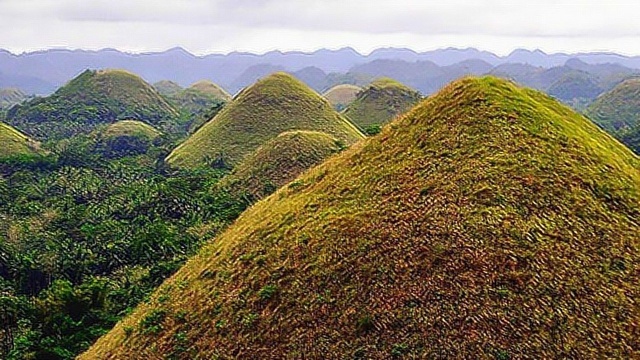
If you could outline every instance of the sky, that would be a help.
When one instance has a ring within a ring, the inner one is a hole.
[[[544,0],[526,1],[487,0],[481,1],[441,0],[227,0],[0,0],[0,47],[16,53],[54,48],[91,49],[113,48],[130,52],[160,51],[179,46],[197,55],[243,51],[262,53],[272,50],[290,50],[311,51],[321,48],[336,49],[349,46],[364,54],[380,47],[404,47],[419,51],[451,47],[472,47],[505,55],[517,48],[540,49],[548,53],[561,52],[611,51],[627,55],[640,55],[640,2],[611,0],[587,1]]]

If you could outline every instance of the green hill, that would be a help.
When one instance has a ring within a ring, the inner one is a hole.
[[[354,85],[346,84],[340,84],[342,85],[337,85],[326,91],[323,95],[334,107],[336,110],[341,111],[356,99],[358,93],[363,90],[362,88]]]
[[[7,122],[37,139],[59,139],[93,131],[98,125],[109,124],[120,120],[134,118],[159,128],[170,129],[179,113],[149,85],[136,75],[120,70],[103,70],[97,71],[87,70],[48,97],[34,99],[22,105],[14,107],[7,113]]]
[[[342,149],[341,142],[333,137],[325,133],[308,131],[292,131],[282,133],[258,148],[255,152],[246,157],[219,185],[225,188],[229,188],[233,193],[245,196],[252,202],[265,197],[294,179],[303,172],[320,163]]]
[[[364,90],[358,94],[357,98],[341,113],[363,129],[369,134],[374,134],[378,132],[381,126],[390,121],[397,116],[407,111],[420,101],[421,97],[419,93],[394,80],[387,78],[382,78],[373,82]]]
[[[0,109],[6,109],[27,99],[27,95],[20,90],[15,88],[2,88],[0,91]]]
[[[197,167],[209,162],[222,160],[226,165],[234,166],[246,156],[271,139],[283,132],[297,130],[321,131],[331,135],[349,145],[362,138],[362,134],[347,120],[334,111],[329,103],[308,87],[290,75],[283,73],[275,73],[260,80],[237,95],[234,100],[169,155],[166,160],[170,165],[180,167]]]
[[[323,163],[250,209],[158,289],[147,304],[141,305],[79,359],[179,358],[316,359],[465,358],[637,358],[640,354],[638,299],[640,295],[640,244],[638,219],[640,215],[640,159],[585,118],[547,96],[492,77],[463,79],[450,85],[383,129],[382,133],[358,144]]]
[[[38,144],[12,127],[6,124],[0,122],[0,145],[0,158],[12,157],[18,155],[26,155],[38,153]]]
[[[187,117],[189,121],[187,125],[189,132],[193,132],[205,123],[221,110],[225,103],[229,102],[233,98],[225,90],[210,81],[203,80],[193,84],[189,87],[180,91],[174,95],[168,97]]]
[[[159,94],[163,95],[164,96],[171,96],[175,95],[181,91],[184,89],[180,86],[180,85],[175,82],[168,80],[163,80],[153,84],[153,86]]]
[[[100,133],[99,147],[106,156],[111,158],[141,154],[146,153],[155,139],[159,137],[162,133],[151,126],[142,122],[134,120],[122,120],[108,126],[105,130]]]
[[[638,154],[640,154],[640,78],[632,78],[623,82],[610,91],[603,94],[596,99],[586,110],[586,115],[599,125],[632,149]]]

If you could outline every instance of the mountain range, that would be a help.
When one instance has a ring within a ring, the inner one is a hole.
[[[434,87],[412,85],[422,92],[431,93],[441,87],[440,83],[445,83],[462,75],[487,73],[494,67],[506,64],[525,64],[531,67],[546,69],[563,65],[572,60],[579,60],[586,64],[615,64],[630,69],[640,69],[640,56],[630,57],[612,53],[547,54],[539,50],[532,51],[519,49],[506,56],[501,56],[488,52],[470,48],[466,49],[451,48],[422,52],[399,48],[384,48],[375,50],[366,56],[350,48],[331,50],[323,49],[308,53],[294,51],[290,52],[273,51],[263,54],[237,52],[196,56],[181,48],[174,48],[162,52],[133,54],[111,49],[95,51],[54,49],[18,54],[0,49],[0,88],[15,87],[29,94],[49,94],[86,69],[120,68],[136,73],[151,83],[169,79],[184,87],[203,79],[208,79],[220,85],[233,94],[263,76],[276,71],[290,71],[317,91],[326,90],[334,84],[350,82],[334,74],[358,73],[374,62],[392,60],[405,67],[407,62],[419,72],[443,72],[448,75]]]

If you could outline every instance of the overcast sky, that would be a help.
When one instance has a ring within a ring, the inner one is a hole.
[[[231,51],[310,50],[350,46],[365,54],[378,47],[406,47],[420,51],[449,47],[474,47],[504,55],[516,48],[541,49],[547,52],[612,51],[630,55],[640,55],[640,2],[608,0],[590,1],[539,0],[517,1],[496,0],[476,1],[448,0],[431,1],[425,0],[0,0],[0,47],[16,53],[51,48],[77,48],[90,49],[113,48],[132,52],[157,51],[180,46],[195,54],[226,53]]]

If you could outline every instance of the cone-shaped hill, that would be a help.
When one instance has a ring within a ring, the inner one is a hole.
[[[195,83],[189,87],[179,92],[172,96],[168,96],[168,99],[186,114],[191,121],[188,125],[189,131],[192,132],[201,126],[218,113],[224,104],[230,101],[232,97],[223,89],[217,85],[207,80],[203,80]]]
[[[106,156],[112,158],[141,154],[146,153],[155,139],[159,137],[162,133],[149,125],[139,121],[133,120],[122,120],[108,126],[105,130],[100,133],[100,138],[99,147]]]
[[[27,95],[19,89],[15,88],[2,88],[0,91],[0,109],[6,109],[27,99]]]
[[[208,161],[216,161],[222,159],[226,165],[234,166],[246,156],[268,141],[286,131],[303,130],[324,132],[349,145],[364,137],[355,126],[336,112],[327,101],[308,87],[287,73],[276,73],[264,78],[241,92],[212,119],[204,125],[167,157],[167,161],[170,165],[180,167],[195,167],[203,165]]]
[[[624,81],[613,89],[601,95],[587,108],[586,112],[587,116],[631,148],[638,154],[640,154],[640,78],[635,78]]]
[[[236,194],[245,196],[252,202],[271,194],[279,188],[292,181],[303,172],[320,163],[332,155],[343,149],[343,142],[325,133],[308,131],[292,131],[283,133],[261,146],[253,153],[248,156],[234,169],[233,173],[226,177],[220,184]]]
[[[381,126],[390,121],[397,116],[409,110],[420,101],[421,97],[419,93],[394,80],[387,78],[382,78],[373,82],[358,94],[357,98],[343,111],[344,115],[369,134],[374,134],[378,132]]]
[[[363,88],[354,85],[346,84],[340,84],[342,85],[337,85],[326,91],[323,95],[334,107],[336,110],[341,111],[356,99],[357,95]]]
[[[21,155],[29,155],[39,153],[38,144],[12,127],[6,124],[0,122],[0,159],[10,157]]]
[[[184,89],[181,86],[175,82],[168,80],[162,80],[153,84],[153,86],[160,95],[167,96],[172,96],[178,93]]]
[[[157,127],[167,126],[179,113],[153,88],[136,75],[120,70],[103,70],[97,71],[87,70],[48,97],[34,99],[22,105],[13,107],[7,114],[7,122],[16,127],[39,139],[56,139],[68,137],[81,133],[89,133],[101,124],[108,124],[124,119],[134,118]]]
[[[201,80],[191,85],[187,90],[196,91],[200,93],[209,95],[210,96],[226,102],[231,100],[232,96],[226,91],[218,85],[210,81],[206,80]]]
[[[640,296],[639,248],[640,178],[638,157],[588,120],[543,94],[491,77],[464,79],[449,85],[388,126],[379,135],[359,143],[309,171],[284,188],[250,208],[231,227],[209,244],[157,290],[154,296],[101,339],[79,359],[187,358],[306,359],[469,358],[638,358],[640,349],[638,300]]]

